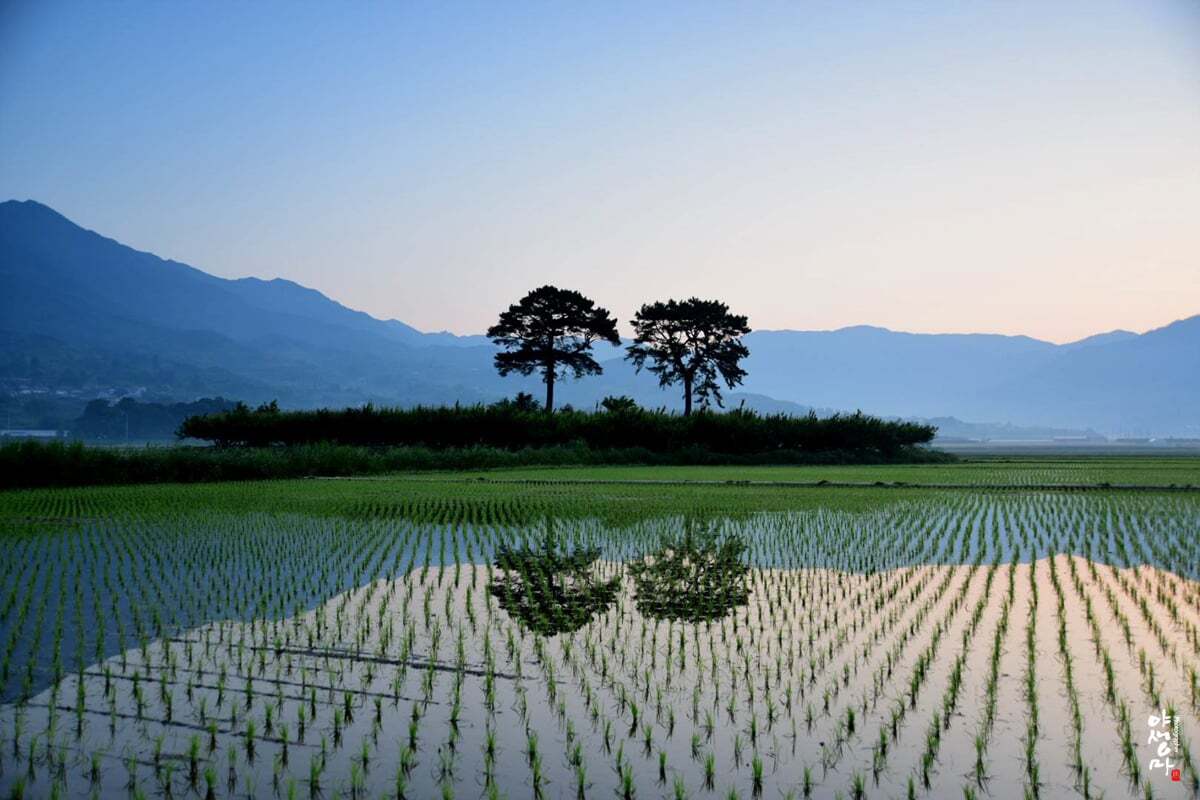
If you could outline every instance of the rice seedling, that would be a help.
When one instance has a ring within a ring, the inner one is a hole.
[[[863,775],[856,772],[852,777],[852,782],[851,795],[854,800],[865,800],[866,796],[866,783]]]
[[[756,753],[752,756],[751,764],[753,787],[753,792],[755,796],[761,795],[763,788],[764,765],[760,756]]]

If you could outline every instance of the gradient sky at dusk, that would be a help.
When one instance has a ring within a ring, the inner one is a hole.
[[[423,329],[478,332],[523,291],[546,281],[583,290],[626,320],[642,300],[695,294],[723,298],[759,328],[823,329],[867,322],[903,330],[1023,333],[1062,342],[1117,327],[1140,331],[1200,312],[1200,4],[1195,2],[639,3],[67,3],[0,0],[0,198],[37,199],[105,235],[223,276],[285,276],[377,316],[398,318]]]

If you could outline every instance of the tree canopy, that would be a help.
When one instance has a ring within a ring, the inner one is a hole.
[[[578,292],[546,285],[532,291],[501,314],[498,323],[487,330],[488,337],[503,350],[495,355],[495,366],[502,376],[515,372],[524,376],[540,370],[546,387],[546,411],[553,411],[555,381],[559,377],[601,374],[602,369],[591,353],[595,341],[606,341],[616,345],[621,344],[615,320],[608,311]]]
[[[684,415],[691,415],[694,398],[706,406],[712,401],[722,406],[719,379],[730,388],[741,383],[746,374],[738,362],[750,353],[739,338],[750,331],[746,316],[732,314],[724,302],[694,298],[683,301],[670,300],[643,305],[632,320],[635,336],[626,356],[639,371],[645,367],[658,376],[660,386],[682,382],[684,390]]]

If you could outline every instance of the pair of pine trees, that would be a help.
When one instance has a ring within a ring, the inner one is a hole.
[[[712,400],[721,405],[720,381],[732,388],[746,376],[739,362],[749,354],[740,337],[750,332],[746,316],[732,314],[724,302],[694,298],[644,304],[631,321],[635,335],[624,356],[640,371],[643,367],[658,376],[660,386],[683,384],[685,416],[691,413],[694,400],[706,405]],[[558,378],[601,374],[602,368],[591,353],[597,341],[621,345],[613,315],[579,292],[547,285],[533,290],[503,312],[486,334],[502,350],[495,355],[495,366],[501,375],[541,373],[546,389],[545,410],[553,411],[555,382]]]

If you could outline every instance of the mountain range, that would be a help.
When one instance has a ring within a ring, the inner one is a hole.
[[[81,227],[39,202],[0,202],[0,389],[9,392],[47,391],[80,396],[137,392],[160,399],[183,400],[219,394],[255,402],[276,398],[284,406],[440,403],[490,401],[522,391],[540,394],[536,378],[500,378],[492,367],[493,346],[485,337],[422,332],[398,320],[380,320],[288,280],[226,279],[132,248]],[[1200,315],[1141,334],[1117,330],[1062,345],[1023,336],[907,333],[862,325],[830,331],[760,330],[746,336],[748,379],[728,400],[765,410],[803,412],[811,408],[850,410],[913,418],[954,417],[1057,429],[1090,429],[1116,435],[1200,436]],[[559,401],[589,408],[605,395],[626,393],[647,406],[679,406],[675,390],[662,391],[650,375],[634,373],[617,348],[606,346],[598,352],[604,375],[563,385]],[[530,287],[514,287],[514,297],[497,300],[498,310]]]

